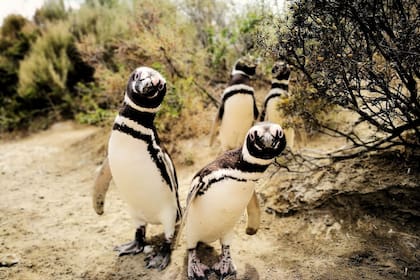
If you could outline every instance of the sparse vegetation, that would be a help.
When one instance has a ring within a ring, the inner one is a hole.
[[[94,69],[83,61],[74,44],[73,38],[70,33],[66,24],[63,23],[50,26],[49,25],[33,45],[30,54],[20,63],[18,92],[19,96],[24,100],[25,108],[22,108],[37,114],[46,110],[54,113],[54,119],[59,119],[73,116],[77,106],[75,102],[78,98],[76,88],[77,83],[87,83],[93,81],[93,77]]]
[[[288,60],[299,72],[302,78],[313,90],[308,92],[315,100],[315,105],[321,100],[330,104],[336,104],[359,115],[359,120],[350,127],[334,128],[324,123],[320,123],[324,132],[347,138],[352,146],[345,151],[338,151],[334,155],[338,157],[353,157],[365,152],[383,150],[398,146],[420,148],[420,99],[418,94],[419,66],[420,55],[418,42],[420,23],[415,0],[394,1],[294,1],[291,7],[291,18],[285,28],[277,30],[277,52]],[[361,133],[361,127],[368,125],[374,129],[367,137]]]
[[[17,128],[21,118],[21,113],[18,111],[22,100],[17,93],[19,79],[18,72],[20,62],[25,56],[29,52],[31,44],[34,42],[38,34],[34,25],[23,17],[16,15],[9,15],[4,21],[3,25],[1,26],[0,45],[0,86],[1,90],[0,101],[0,132],[8,131],[13,128]]]
[[[32,125],[34,116],[44,118],[46,125],[57,119],[72,118],[84,123],[97,124],[108,122],[121,101],[127,75],[138,65],[149,65],[162,72],[168,81],[168,93],[158,118],[158,129],[164,131],[173,130],[175,137],[191,135],[191,131],[182,136],[182,117],[196,115],[216,102],[220,85],[225,83],[232,64],[240,55],[249,53],[261,58],[258,74],[259,86],[268,86],[270,78],[269,70],[273,61],[283,57],[294,67],[290,90],[292,95],[285,107],[290,114],[302,119],[306,130],[312,133],[321,131],[347,137],[357,152],[388,148],[399,145],[418,147],[419,132],[418,61],[419,54],[417,41],[419,24],[412,0],[370,3],[346,1],[342,2],[326,1],[322,4],[304,0],[291,2],[292,11],[281,14],[262,0],[242,7],[240,14],[234,12],[235,3],[222,1],[192,1],[150,0],[142,1],[88,0],[76,11],[66,11],[62,0],[50,0],[35,13],[34,22],[13,15],[2,26],[0,62],[1,80],[3,93],[0,110],[1,131],[8,131]],[[372,138],[362,139],[355,128],[343,132],[330,124],[331,114],[339,105],[359,114],[361,118],[354,128],[367,122],[377,129]]]

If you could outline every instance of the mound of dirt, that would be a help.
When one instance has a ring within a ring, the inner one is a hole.
[[[292,174],[274,169],[275,174],[265,183],[268,187],[260,190],[260,195],[264,203],[266,212],[271,213],[281,218],[288,217],[303,218],[316,228],[310,230],[335,241],[342,239],[350,246],[352,238],[357,238],[361,243],[353,250],[349,250],[341,255],[348,261],[338,266],[356,267],[360,268],[360,275],[367,275],[367,279],[376,279],[366,271],[371,269],[385,279],[420,279],[420,273],[420,164],[420,160],[416,158],[409,160],[400,156],[398,152],[388,152],[383,154],[338,162],[320,171],[306,174]],[[320,279],[355,279],[350,276],[340,276],[333,273]]]

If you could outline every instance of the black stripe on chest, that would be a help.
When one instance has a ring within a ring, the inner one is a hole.
[[[125,103],[123,103],[123,105],[120,111],[119,110],[119,115],[127,118],[134,121],[139,124],[149,129],[155,130],[154,129],[154,123],[155,113],[146,112],[142,112],[135,109]]]
[[[261,116],[260,120],[264,120],[265,118],[266,108],[270,100],[274,98],[283,96],[287,96],[288,88],[288,84],[273,82],[271,88],[271,90],[275,89],[279,89],[284,90],[284,93],[277,92],[271,93],[270,92],[266,98],[265,97],[263,108],[263,112]]]
[[[253,99],[253,108],[254,118],[255,120],[258,116],[258,110],[253,90],[246,88],[245,88],[239,87],[241,88],[233,89],[224,93],[222,97],[222,101],[218,112],[218,119],[223,119],[226,100],[233,96],[237,94],[251,95]],[[234,84],[237,85],[239,84]]]
[[[241,148],[236,150],[230,151],[228,156],[221,158],[216,162],[207,166],[199,172],[196,176],[199,176],[200,179],[197,188],[198,186],[197,196],[203,195],[212,185],[216,183],[227,179],[237,181],[237,182],[258,181],[255,179],[248,179],[244,177],[237,176],[233,176],[228,170],[235,170],[239,171],[244,174],[249,173],[263,173],[268,167],[268,165],[264,165],[254,164],[247,162],[241,159]],[[210,178],[206,185],[203,181],[205,177],[209,176],[220,169],[226,169],[227,173],[219,177]]]
[[[163,156],[164,156],[162,150],[155,147],[159,145],[159,141],[156,133],[154,127],[153,130],[154,140],[151,135],[144,134],[124,124],[113,123],[113,130],[119,131],[143,142],[147,143],[147,149],[150,156],[157,166],[161,175],[164,180],[169,186],[171,191],[173,191],[173,187],[171,183],[170,176],[167,171],[166,167],[164,163]]]
[[[267,97],[265,100],[264,105],[264,107],[267,107],[267,105],[271,99],[282,96],[282,94],[278,93],[274,93],[272,94],[271,94],[268,96]]]
[[[234,89],[227,92],[223,94],[222,99],[223,104],[227,99],[237,94],[251,95],[254,96],[254,91],[246,88],[237,88],[239,89]]]
[[[288,91],[288,84],[281,83],[275,82],[273,82],[271,86],[272,89],[276,88],[286,90],[284,91]]]
[[[212,179],[206,184],[203,183],[199,189],[197,193],[197,196],[200,196],[204,194],[210,187],[212,185],[223,180],[229,179],[232,180],[239,182],[245,182],[249,181],[248,179],[235,177],[230,175],[226,175],[218,178],[214,178]]]

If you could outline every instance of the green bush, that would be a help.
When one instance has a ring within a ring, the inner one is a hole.
[[[197,126],[203,129],[202,120],[199,116],[203,106],[208,106],[218,98],[219,85],[228,81],[232,64],[239,57],[250,52],[258,52],[259,45],[249,43],[249,36],[262,33],[260,29],[262,17],[259,13],[249,13],[244,16],[234,15],[233,6],[223,1],[183,1],[180,6],[169,0],[138,0],[128,1],[106,0],[88,0],[76,11],[65,11],[62,0],[52,0],[38,11],[35,21],[39,23],[37,40],[31,39],[27,45],[30,52],[23,55],[16,50],[24,49],[16,45],[12,47],[16,54],[16,65],[0,57],[0,80],[10,92],[6,106],[1,109],[0,121],[10,127],[27,126],[30,122],[30,117],[43,117],[47,119],[46,123],[63,118],[75,118],[80,122],[94,124],[109,121],[121,103],[127,77],[132,70],[139,66],[151,66],[163,74],[168,82],[168,93],[157,119],[159,129],[184,132],[183,125],[179,120],[185,118],[192,122],[191,116],[197,116]],[[20,64],[19,71],[12,72]],[[15,25],[21,26],[18,20]],[[0,50],[3,45],[0,39]],[[24,41],[20,46],[24,47]]]
[[[68,25],[64,23],[60,23],[48,26],[34,44],[30,53],[20,64],[19,73],[18,98],[20,102],[15,110],[26,111],[31,114],[21,116],[23,124],[29,122],[29,118],[35,116],[47,116],[52,120],[72,117],[77,110],[78,104],[76,104],[77,96],[76,86],[79,82],[86,83],[93,81],[93,77],[94,69],[85,63],[81,58],[75,46],[73,38],[68,30]]]
[[[77,112],[75,115],[75,120],[80,123],[85,124],[94,125],[98,125],[106,123],[110,123],[114,118],[116,113],[114,110],[109,109],[110,107],[109,100],[104,96],[99,88],[92,84],[87,85],[79,83],[76,88],[79,98],[75,101],[78,105]]]
[[[68,14],[65,8],[64,1],[62,0],[46,0],[41,8],[36,10],[34,17],[34,19],[35,23],[39,26],[50,23],[56,21],[61,21],[67,19],[68,15]]]
[[[0,108],[0,132],[11,130],[18,127],[22,114],[19,107],[23,99],[16,94],[18,86],[19,77],[18,76],[19,63],[29,51],[32,43],[38,35],[38,32],[35,26],[25,18],[19,15],[10,15],[4,19],[0,34]]]

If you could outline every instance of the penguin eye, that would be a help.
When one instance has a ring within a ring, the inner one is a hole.
[[[255,135],[252,133],[250,134],[249,135],[249,139],[252,141],[256,140],[255,139]]]
[[[140,78],[140,73],[138,72],[136,72],[133,78],[133,80],[139,80]]]
[[[258,133],[255,129],[249,136],[250,136],[250,140],[254,142],[255,142],[258,137]]]
[[[284,133],[283,130],[279,129],[281,130],[277,130],[276,133],[276,138],[278,138],[278,139],[282,138]]]
[[[258,133],[256,130],[253,135],[254,147],[258,150],[262,151],[264,146],[263,143],[261,142],[261,138],[263,137],[259,137]]]
[[[160,82],[159,80],[158,89],[159,92],[163,90],[165,86],[165,84]]]

